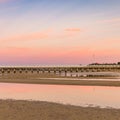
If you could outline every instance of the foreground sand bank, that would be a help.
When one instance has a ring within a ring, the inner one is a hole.
[[[70,79],[69,81],[68,77],[66,80],[66,78],[62,79],[64,78],[60,79],[62,78],[58,79],[49,79],[45,78],[35,79],[27,79],[29,78],[25,79],[20,79],[14,78],[16,79],[0,79],[0,82],[3,83],[3,82],[6,83],[21,83],[36,84],[47,84],[62,85],[82,85],[91,86],[89,85],[94,86],[114,86],[119,87],[120,85],[120,81],[113,81],[109,80],[111,81],[105,79],[101,80],[95,80],[83,79],[85,80],[81,79],[78,80],[74,79]]]
[[[22,101],[4,100],[0,100],[0,120],[119,120],[120,116],[120,109],[116,109],[104,108],[106,109],[95,107],[97,108],[93,108],[87,107],[86,108],[82,107],[67,105],[65,105],[53,103],[33,101]]]

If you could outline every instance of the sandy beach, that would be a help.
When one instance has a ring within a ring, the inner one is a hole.
[[[66,105],[55,103],[46,102],[40,101],[33,101],[15,100],[0,100],[0,120],[119,120],[120,116],[120,109],[107,108],[91,107],[82,107],[78,106]],[[21,75],[11,76],[3,76],[0,78],[0,82],[3,83],[20,83],[39,84],[68,85],[82,85],[91,86],[89,85],[96,86],[120,86],[120,81],[116,79],[113,80],[112,78],[98,78],[100,79],[92,78],[70,78],[50,76],[38,76],[34,75],[30,76]]]
[[[65,105],[54,103],[43,102],[33,101],[25,101],[17,100],[19,101],[11,100],[0,100],[0,120],[89,120],[119,120],[120,116],[120,109],[102,108],[97,108],[99,107],[94,108],[90,107],[85,107],[87,108],[77,106]]]

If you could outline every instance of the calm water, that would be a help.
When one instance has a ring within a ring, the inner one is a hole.
[[[13,99],[35,100],[44,101],[55,102],[59,103],[75,105],[82,106],[94,106],[107,107],[120,108],[120,87],[107,87],[89,86],[77,86],[59,85],[46,85],[20,84],[14,84],[4,83],[0,83],[0,99]]]

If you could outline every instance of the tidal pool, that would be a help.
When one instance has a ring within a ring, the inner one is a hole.
[[[84,107],[88,106],[92,106],[92,107],[96,106],[105,107],[120,108],[120,87],[106,87],[100,86],[102,87],[96,86],[83,86],[65,85],[49,85],[31,84],[23,84],[5,83],[0,83],[0,99],[8,99],[27,100],[31,100],[44,101],[60,103],[67,104],[75,105],[80,106],[84,106]]]

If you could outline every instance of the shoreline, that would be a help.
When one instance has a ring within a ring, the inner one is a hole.
[[[81,80],[83,79],[79,80],[73,79],[74,80],[69,80],[65,78],[61,80],[57,78],[57,79],[42,78],[38,79],[18,79],[14,78],[16,79],[0,79],[0,83],[16,83],[31,84],[45,84],[52,85],[50,84],[55,85],[77,85],[92,86],[103,86],[120,87],[120,81],[111,81],[111,80],[109,81],[104,79],[102,80],[93,80],[95,79],[91,80],[87,79]]]
[[[19,120],[56,120],[89,120],[115,120],[120,118],[120,109],[108,108],[90,107],[84,107],[69,105],[67,105],[55,103],[40,101],[35,101],[17,100],[0,100],[0,119],[3,120],[14,120],[12,119]]]

